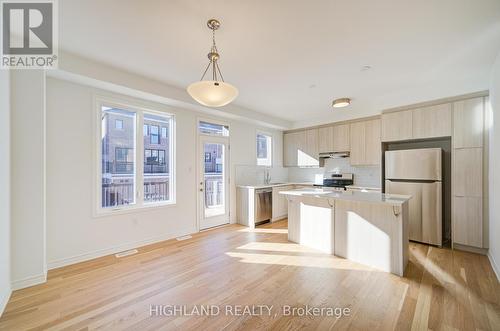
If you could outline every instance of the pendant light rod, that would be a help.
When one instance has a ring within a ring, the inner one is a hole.
[[[207,55],[210,61],[205,70],[200,80],[202,81],[210,67],[212,67],[212,80],[216,82],[219,81],[219,76],[222,82],[224,82],[223,76],[219,67],[218,62],[220,55],[218,51],[216,43],[215,32],[220,26],[220,22],[215,19],[210,19],[207,23],[208,28],[212,29],[212,45],[210,51]]]

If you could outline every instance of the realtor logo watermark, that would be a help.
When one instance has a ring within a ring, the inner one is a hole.
[[[2,22],[1,26],[2,32],[2,51],[0,67],[4,69],[45,69],[56,68],[58,56],[57,52],[58,38],[58,31],[57,0],[26,1],[0,0]]]

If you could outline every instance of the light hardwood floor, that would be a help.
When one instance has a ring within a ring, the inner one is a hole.
[[[336,329],[367,330],[500,330],[500,286],[485,256],[416,244],[410,244],[410,261],[403,278],[376,270],[336,257],[318,252],[287,242],[286,220],[252,230],[236,225],[232,225],[200,233],[185,241],[172,240],[140,248],[138,254],[120,259],[109,256],[50,271],[47,283],[14,292],[0,321],[0,330],[46,329],[84,330],[91,329],[114,330],[220,330],[270,330]],[[222,314],[215,317],[150,317],[150,304],[157,305],[246,305],[274,305],[272,316],[226,316]],[[317,307],[348,307],[352,311],[349,317],[284,317],[280,309],[284,304],[302,308],[305,304]]]

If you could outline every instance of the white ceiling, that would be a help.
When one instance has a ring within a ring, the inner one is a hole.
[[[211,42],[211,33],[206,27],[206,19],[213,17],[220,19],[222,26],[217,33],[217,42],[221,55],[220,64],[225,80],[238,87],[240,94],[234,104],[304,125],[368,115],[390,107],[487,89],[491,66],[500,49],[500,0],[459,0],[297,1],[285,0],[219,1],[181,0],[175,1],[59,0],[60,22],[60,48],[68,52],[182,88],[199,79],[208,60],[206,56]],[[351,97],[354,101],[350,107],[334,111],[330,106],[332,98]],[[373,69],[362,71],[362,65],[371,65]]]

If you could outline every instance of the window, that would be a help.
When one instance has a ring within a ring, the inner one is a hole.
[[[158,153],[158,161],[160,165],[162,165],[166,164],[165,161],[166,163],[165,156],[165,150],[159,150]]]
[[[225,136],[229,136],[229,127],[226,125],[217,124],[200,121],[199,124],[199,133],[208,135]]]
[[[272,166],[272,136],[266,134],[258,133],[256,137],[257,164],[259,166]]]
[[[172,118],[146,113],[143,120],[149,124],[150,130],[151,144],[160,144],[160,126],[163,135],[163,129],[165,129],[165,137],[168,141],[167,146],[162,145],[162,149],[154,148],[149,148],[145,150],[146,155],[150,155],[150,157],[145,159],[144,166],[144,203],[153,203],[157,202],[168,201],[172,199],[171,165],[172,155],[172,139],[167,135],[171,132]]]
[[[116,147],[115,150],[115,160],[118,162],[133,162],[133,150],[130,148],[126,148]]]
[[[154,125],[150,125],[150,143],[153,144],[158,144],[160,143],[159,134],[159,126]]]
[[[166,139],[167,137],[168,131],[166,127],[162,127],[161,130],[161,138]]]
[[[120,130],[124,129],[123,128],[123,120],[119,119],[116,119],[115,122],[115,129]]]
[[[115,207],[135,204],[136,171],[135,153],[136,149],[135,136],[136,113],[131,111],[108,107],[103,107],[101,111],[101,148],[100,155],[102,167],[101,168],[101,208]],[[121,133],[110,129],[108,123],[114,123],[115,127],[118,121],[122,121],[122,129],[125,122],[129,124]]]
[[[145,152],[145,163],[148,164],[166,164],[165,154],[165,150],[158,150],[146,149]]]
[[[172,136],[174,121],[173,115],[159,114],[136,109],[115,107],[101,105],[100,110],[101,118],[99,140],[100,148],[99,152],[100,162],[99,180],[100,188],[99,210],[110,210],[125,208],[131,209],[141,207],[158,205],[158,203],[174,203],[174,175],[172,171],[173,157],[173,141]],[[143,126],[144,144],[139,144],[137,140],[136,129]],[[159,148],[150,148],[149,143],[160,145],[160,133],[165,135],[166,142]],[[137,172],[137,162],[143,162],[144,166],[142,174]],[[121,127],[120,131],[113,130],[113,128]]]

